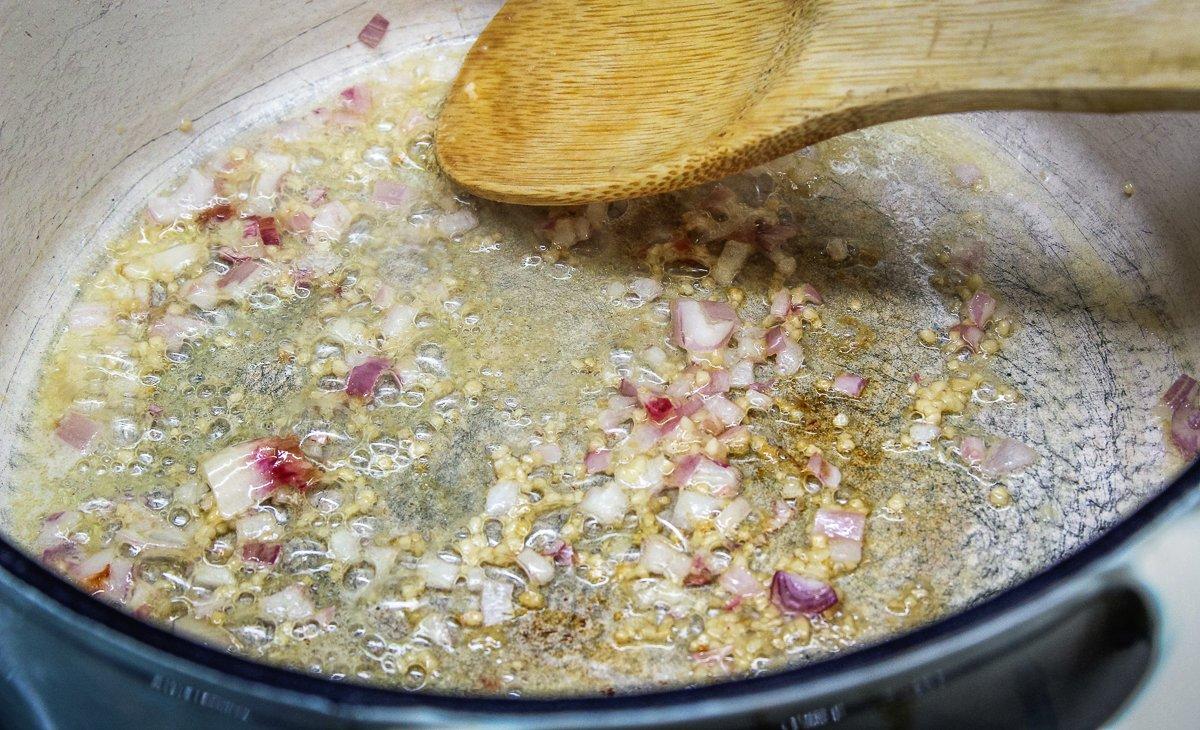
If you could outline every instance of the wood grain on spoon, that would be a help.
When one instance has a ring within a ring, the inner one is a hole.
[[[514,203],[567,204],[627,198],[685,187],[731,174],[841,133],[895,119],[966,110],[1023,109],[1112,112],[1200,108],[1200,3],[1195,0],[928,0],[654,0],[509,0],[475,42],[449,95],[437,127],[437,155],[445,171],[468,190],[485,197]]]

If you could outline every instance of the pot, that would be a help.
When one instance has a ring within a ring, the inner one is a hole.
[[[1057,406],[1016,427],[1051,444],[1052,520],[1020,522],[1025,555],[1000,545],[971,559],[1011,562],[990,593],[944,618],[885,641],[781,672],[702,687],[608,697],[521,699],[439,696],[332,682],[216,652],[91,599],[0,539],[0,662],[5,669],[3,724],[25,727],[238,723],[253,727],[500,725],[525,727],[675,725],[693,727],[913,724],[1089,726],[1116,713],[1133,725],[1195,716],[1196,697],[1183,682],[1200,654],[1200,634],[1188,619],[1198,580],[1200,465],[1168,475],[1161,468],[1164,446],[1150,409],[1177,373],[1200,368],[1200,212],[1193,195],[1200,180],[1200,117],[1170,113],[1115,117],[991,112],[951,117],[945,124],[988,145],[1054,202],[1052,209],[1009,206],[1021,230],[989,273],[999,292],[1035,315],[1022,389]],[[12,495],[11,445],[41,358],[73,293],[70,284],[141,202],[203,154],[271,116],[279,106],[312,102],[347,75],[379,61],[381,55],[351,41],[376,10],[392,20],[386,50],[471,38],[499,6],[491,0],[457,4],[380,2],[376,8],[335,0],[300,4],[268,0],[259,3],[29,4],[7,12],[0,57],[7,74],[0,96],[0,246],[5,262],[0,299],[3,408],[0,485]],[[1085,678],[1100,683],[1104,702],[1070,690]],[[192,135],[176,133],[181,119],[191,119]]]

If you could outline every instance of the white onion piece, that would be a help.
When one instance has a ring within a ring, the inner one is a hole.
[[[490,517],[501,517],[506,515],[520,504],[520,488],[517,482],[510,480],[501,480],[492,485],[487,492],[485,506],[485,514]]]
[[[770,410],[773,406],[774,402],[773,398],[769,395],[760,391],[754,390],[748,390],[745,394],[749,407],[756,410]]]
[[[412,636],[423,639],[449,652],[453,648],[451,631],[446,617],[436,614],[428,614],[419,621]]]
[[[425,581],[426,586],[432,588],[440,590],[451,590],[456,583],[460,572],[460,565],[446,561],[434,553],[428,551],[418,563],[418,569]]]
[[[734,531],[751,513],[751,504],[743,497],[738,497],[728,504],[716,517],[715,522],[718,531],[723,535],[729,537]]]
[[[743,598],[760,594],[765,590],[756,577],[744,566],[732,565],[718,577],[718,584],[725,590],[735,596]]]
[[[691,571],[692,559],[686,554],[676,549],[665,539],[658,535],[652,535],[643,540],[639,562],[648,572],[666,577],[676,582],[682,582]]]
[[[383,575],[389,572],[397,560],[399,551],[394,547],[368,545],[364,551],[365,557],[374,567],[378,575]]]
[[[673,332],[673,340],[676,345],[692,352],[712,352],[724,346],[732,335],[739,321],[736,313],[730,305],[722,302],[704,301],[689,299],[677,299],[672,304]]]
[[[453,238],[474,229],[478,224],[478,218],[471,210],[463,208],[452,213],[441,216],[437,222],[438,231],[448,238]]]
[[[269,617],[278,621],[297,621],[312,616],[315,610],[306,588],[300,584],[294,584],[282,590],[263,599],[261,603],[264,613]]]
[[[719,500],[706,494],[690,490],[680,490],[677,499],[674,509],[672,522],[677,526],[688,531],[692,530],[699,521],[712,518],[720,513],[722,505]]]
[[[621,486],[611,481],[606,484],[589,488],[579,506],[580,511],[603,525],[615,525],[623,519],[628,509],[629,503],[628,498]]]
[[[527,547],[517,555],[516,561],[525,572],[532,583],[539,585],[545,585],[553,579],[555,571],[554,563],[546,557]]]
[[[477,593],[481,591],[485,580],[487,580],[486,573],[482,567],[472,567],[465,570],[465,584],[468,590]]]
[[[720,285],[727,286],[731,284],[743,267],[746,261],[754,249],[752,244],[735,239],[730,239],[725,244],[712,270],[713,277]]]
[[[514,587],[510,582],[486,579],[482,582],[481,591],[481,611],[483,615],[483,625],[488,626],[500,624],[510,619],[513,614],[512,596]]]

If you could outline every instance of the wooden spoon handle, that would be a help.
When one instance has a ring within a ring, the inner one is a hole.
[[[886,4],[875,0],[841,0],[807,5],[800,12],[811,12],[812,31],[794,42],[781,69],[783,77],[753,113],[783,124],[807,121],[815,97],[840,98],[833,106],[819,104],[823,113],[840,108],[847,129],[904,117],[969,110],[1010,109],[1117,112],[1157,109],[1200,109],[1200,3],[1195,0],[1082,0],[1075,2],[1060,0],[903,0]],[[821,128],[821,138],[838,132]]]

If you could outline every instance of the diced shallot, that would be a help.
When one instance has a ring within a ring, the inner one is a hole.
[[[1195,396],[1197,381],[1187,374],[1181,374],[1163,396],[1163,402],[1171,411],[1169,434],[1172,441],[1186,459],[1194,458],[1200,451],[1200,413]]]
[[[819,291],[811,283],[806,283],[792,292],[792,303],[795,307],[810,303],[819,305],[824,303],[823,298]]]
[[[702,301],[690,299],[678,299],[672,302],[673,340],[675,344],[691,352],[711,352],[725,346],[736,328],[739,321],[736,313],[730,305],[724,302]]]
[[[513,614],[512,596],[514,588],[513,584],[506,581],[484,579],[481,586],[480,597],[481,611],[483,615],[483,625],[488,626],[498,625],[505,622],[511,618]]]
[[[170,223],[175,220],[205,209],[210,206],[215,195],[214,181],[193,168],[182,183],[171,194],[150,197],[147,208],[151,218],[157,223]]]
[[[855,398],[860,397],[867,383],[866,379],[858,375],[850,373],[842,373],[835,377],[833,384],[834,389],[848,396]]]
[[[275,490],[284,486],[304,490],[317,478],[317,468],[303,456],[295,437],[287,438],[267,438],[236,444],[225,448],[204,459],[201,464],[222,518],[230,518],[259,503]]]
[[[728,504],[717,516],[715,520],[716,527],[721,534],[727,537],[731,536],[736,529],[751,513],[751,504],[743,497],[738,497]]]
[[[275,565],[281,553],[282,547],[279,543],[255,541],[244,543],[241,548],[242,561],[263,565]]]
[[[813,475],[823,486],[831,488],[836,488],[840,485],[841,479],[841,473],[839,468],[825,460],[820,453],[816,453],[809,457],[807,464],[807,468]]]
[[[865,530],[865,515],[851,510],[828,508],[819,508],[814,517],[813,532],[830,538],[837,537],[862,542]]]
[[[771,316],[781,320],[785,318],[790,313],[792,305],[792,293],[786,288],[782,288],[776,292],[772,297],[769,312]],[[768,339],[768,347],[771,347],[770,339]]]
[[[80,453],[85,453],[90,450],[100,431],[100,425],[92,419],[73,410],[68,410],[59,421],[54,433],[57,438]]]
[[[612,456],[611,450],[605,449],[587,452],[584,462],[585,468],[588,474],[608,472],[611,468]]]
[[[418,567],[420,574],[424,577],[426,586],[440,590],[451,590],[457,582],[460,572],[460,565],[443,559],[435,553],[427,552],[419,562]]]
[[[479,222],[475,214],[467,208],[462,208],[457,211],[441,216],[437,222],[437,228],[440,233],[448,238],[453,238],[461,235],[475,228]]]
[[[756,577],[746,568],[740,565],[732,565],[722,573],[718,580],[718,584],[725,590],[734,596],[743,598],[761,594],[764,589]]]
[[[166,314],[153,323],[149,328],[150,335],[160,338],[166,345],[168,351],[178,350],[187,340],[202,336],[209,330],[209,323],[196,317],[182,315]]]
[[[735,279],[754,249],[753,245],[744,241],[731,238],[725,244],[712,270],[712,274],[717,283],[723,286],[729,286]]]
[[[500,480],[491,486],[486,495],[484,512],[488,517],[501,517],[506,515],[514,509],[520,502],[520,487],[518,483],[511,480]]]
[[[407,186],[399,182],[390,180],[377,180],[374,184],[372,194],[372,201],[386,208],[401,208],[409,201],[409,190]]]
[[[113,313],[111,307],[104,303],[97,303],[81,302],[72,306],[67,315],[68,327],[74,332],[89,332],[105,326],[113,321]]]
[[[253,160],[259,171],[258,175],[252,185],[246,207],[246,212],[256,215],[269,215],[274,211],[281,179],[291,168],[293,160],[289,156],[260,151],[255,154]]]
[[[558,464],[562,457],[562,450],[557,444],[549,443],[542,443],[535,446],[531,449],[531,453],[541,458],[542,462],[546,464]]]
[[[369,112],[372,102],[372,95],[370,89],[362,83],[346,88],[341,91],[338,98],[338,104],[341,110],[352,116],[363,117]]]
[[[339,201],[333,201],[325,204],[319,208],[313,218],[311,227],[313,232],[319,237],[336,242],[340,240],[352,221],[353,215],[347,207]]]
[[[673,483],[682,488],[689,487],[698,488],[713,496],[730,497],[736,494],[739,488],[740,480],[738,471],[728,466],[724,466],[713,461],[705,456],[692,454],[680,460],[671,476]]]
[[[516,557],[517,563],[525,572],[533,584],[542,585],[549,583],[554,578],[555,567],[553,562],[546,557],[527,547],[522,550]]]
[[[672,546],[666,539],[658,535],[651,535],[644,540],[641,547],[641,554],[639,562],[648,572],[666,577],[676,582],[682,582],[692,570],[692,559],[686,554]]]
[[[830,585],[821,581],[784,571],[776,571],[771,584],[771,600],[784,613],[792,615],[801,614],[813,616],[837,604],[838,600],[837,594]]]
[[[263,598],[261,603],[264,613],[269,617],[278,621],[298,621],[312,616],[316,610],[308,594],[308,590],[303,584],[294,584],[278,592]]]
[[[629,501],[623,489],[616,482],[610,481],[603,485],[589,488],[579,506],[580,511],[603,525],[615,525],[623,519],[628,509]]]
[[[718,499],[703,493],[691,490],[679,490],[673,513],[672,522],[681,529],[691,531],[699,521],[715,517],[721,510],[721,503]]]
[[[629,290],[635,293],[642,302],[651,302],[657,299],[663,292],[663,286],[657,281],[653,279],[644,277],[640,277],[632,280],[629,285]]]
[[[1017,472],[1034,463],[1037,457],[1037,453],[1027,446],[1013,439],[1005,437],[991,446],[980,464],[981,470],[995,476],[1002,476]]]
[[[726,429],[739,425],[746,415],[742,408],[724,396],[717,395],[707,398],[704,402],[705,409],[719,420]]]
[[[775,355],[775,369],[780,375],[789,376],[799,371],[804,366],[804,354],[801,346],[790,337],[785,336],[781,347]]]
[[[754,380],[754,366],[749,360],[740,360],[729,369],[731,387],[742,388],[749,386]]]
[[[977,291],[968,301],[964,307],[964,322],[983,328],[987,325],[996,309],[996,300],[984,291]]]
[[[962,438],[960,445],[960,455],[965,462],[970,465],[975,465],[980,463],[986,454],[984,440],[976,436],[967,436]]]
[[[368,47],[373,49],[377,47],[383,38],[389,26],[389,20],[377,12],[371,19],[360,31],[358,35],[358,40]]]
[[[391,364],[386,358],[372,357],[354,366],[350,371],[348,376],[345,390],[348,395],[364,398],[369,398],[373,396],[376,385],[380,377],[391,368]]]

